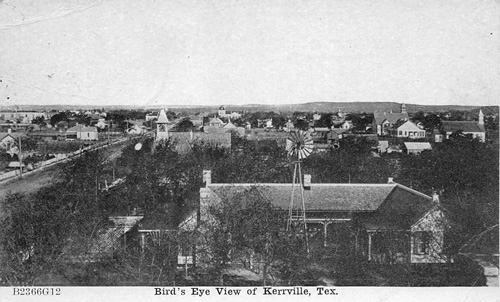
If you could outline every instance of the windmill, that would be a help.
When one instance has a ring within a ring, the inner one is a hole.
[[[303,224],[307,251],[309,251],[307,236],[307,230],[305,212],[305,206],[304,191],[301,167],[301,162],[311,154],[313,147],[313,141],[309,133],[305,131],[300,130],[296,132],[291,132],[286,141],[286,150],[289,157],[292,161],[294,165],[294,170],[293,174],[291,198],[289,212],[289,218],[288,220],[287,229],[291,228],[294,222],[298,222],[298,224]],[[295,190],[296,186],[300,187],[301,204],[295,205]]]

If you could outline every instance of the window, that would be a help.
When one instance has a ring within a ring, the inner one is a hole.
[[[430,237],[430,232],[418,231],[420,232],[414,232],[413,237],[413,249],[414,254],[423,255],[429,254],[429,247]]]

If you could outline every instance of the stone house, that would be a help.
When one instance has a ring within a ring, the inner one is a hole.
[[[325,247],[339,245],[347,245],[369,262],[380,263],[441,263],[447,260],[443,254],[444,234],[447,224],[437,195],[430,196],[394,182],[390,179],[388,184],[340,184],[310,183],[303,191],[305,202],[305,220],[309,237],[316,245]],[[209,210],[212,205],[224,202],[233,202],[246,198],[252,198],[251,194],[258,194],[265,197],[278,211],[290,211],[292,183],[267,183],[249,184],[211,183],[211,171],[204,171],[205,187],[200,189],[200,203],[197,215],[198,226],[203,234],[203,225],[213,220]]]

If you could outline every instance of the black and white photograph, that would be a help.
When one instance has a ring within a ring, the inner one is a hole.
[[[500,2],[496,0],[223,0],[0,0],[0,300],[47,299],[88,299],[92,293],[120,292],[128,302],[137,287],[144,299],[272,298],[287,299],[361,299],[362,290],[385,293],[388,302],[395,291],[399,301],[419,301],[448,296],[448,301],[499,301],[499,180]],[[96,299],[110,299],[98,293]]]

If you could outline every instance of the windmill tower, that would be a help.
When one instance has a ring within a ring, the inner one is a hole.
[[[169,122],[166,113],[164,109],[161,109],[158,119],[156,122],[157,127],[157,131],[156,135],[155,142],[158,142],[162,140],[167,140],[169,137],[168,129],[168,125],[167,125]]]
[[[309,156],[311,154],[313,147],[313,141],[309,133],[305,131],[299,131],[295,132],[291,132],[286,142],[286,150],[294,165],[294,170],[293,174],[291,198],[289,212],[289,217],[287,227],[289,230],[292,226],[303,225],[307,251],[309,252],[307,233],[307,229],[305,213],[305,208],[304,187],[302,175],[301,164],[302,160]],[[295,202],[295,190],[297,186],[300,188],[300,202]]]

